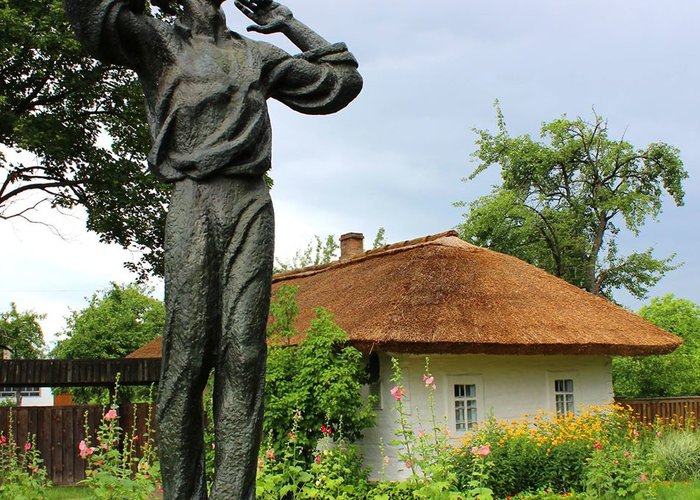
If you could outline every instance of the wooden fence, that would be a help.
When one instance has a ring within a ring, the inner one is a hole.
[[[20,447],[24,446],[29,435],[36,436],[36,445],[40,452],[51,481],[57,485],[73,484],[84,479],[86,462],[78,455],[78,445],[85,437],[85,424],[86,418],[90,435],[94,438],[103,416],[106,411],[105,407],[93,405],[77,405],[65,407],[22,407],[16,408],[0,407],[0,431],[6,436],[11,431]],[[148,403],[135,404],[120,404],[118,412],[120,417],[119,424],[129,435],[142,437],[147,427]],[[154,425],[154,415],[151,414],[152,426]],[[10,413],[13,427],[10,429]],[[137,455],[140,449],[137,444],[136,449]]]
[[[161,366],[160,358],[122,358],[118,359],[40,360],[0,360],[0,386],[19,387],[32,387],[113,386],[118,375],[120,376],[120,385],[150,385],[159,381]]]
[[[653,422],[658,419],[668,422],[682,423],[690,421],[697,421],[700,414],[700,397],[674,397],[672,398],[621,399],[616,399],[616,402],[625,405],[629,405],[642,422]]]

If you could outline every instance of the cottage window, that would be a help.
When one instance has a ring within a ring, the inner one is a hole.
[[[40,391],[39,387],[26,387],[22,388],[6,387],[0,387],[0,398],[15,397],[18,389],[22,397],[36,397],[40,396]]]
[[[476,425],[478,420],[477,413],[477,393],[475,384],[453,384],[454,398],[454,408],[455,430],[459,432],[464,432],[473,429]]]
[[[554,382],[556,414],[562,416],[574,412],[574,383],[573,379],[556,379]]]

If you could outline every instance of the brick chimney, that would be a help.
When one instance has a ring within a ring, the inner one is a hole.
[[[361,254],[364,253],[363,242],[365,236],[361,233],[347,233],[340,236],[340,261],[343,262]]]

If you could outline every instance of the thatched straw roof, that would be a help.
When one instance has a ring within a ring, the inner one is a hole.
[[[670,352],[682,342],[679,338],[604,299],[592,295],[516,258],[468,244],[453,231],[367,251],[349,260],[276,275],[273,279],[273,291],[283,285],[297,286],[300,314],[297,329],[302,332],[308,327],[317,307],[324,307],[334,314],[336,323],[348,333],[352,344],[364,350],[419,353],[572,354],[638,355]],[[160,341],[134,352],[133,356],[160,355]]]

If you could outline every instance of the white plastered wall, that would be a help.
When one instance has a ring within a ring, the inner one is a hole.
[[[434,406],[437,418],[441,423],[446,416],[453,439],[458,439],[462,434],[455,432],[452,393],[453,383],[476,384],[478,421],[483,420],[492,413],[496,418],[516,419],[525,414],[533,414],[540,410],[555,411],[554,379],[574,379],[575,407],[610,403],[613,398],[610,356],[517,355],[430,355],[430,369],[435,379]],[[398,479],[406,476],[408,472],[397,456],[398,450],[390,444],[395,438],[396,420],[395,401],[389,391],[393,388],[390,354],[380,354],[381,408],[377,410],[377,423],[374,428],[366,430],[363,439],[358,443],[365,457],[365,463],[372,468],[372,479]],[[425,356],[399,354],[394,356],[399,360],[403,375],[402,383],[406,390],[405,405],[419,431],[419,420],[426,429],[430,429],[430,415],[427,391],[423,382]]]

